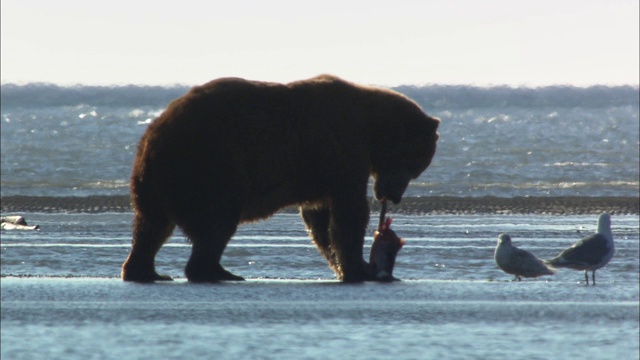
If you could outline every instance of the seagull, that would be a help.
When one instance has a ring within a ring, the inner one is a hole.
[[[536,257],[532,254],[524,250],[518,248],[512,245],[511,239],[508,234],[503,233],[499,235],[494,257],[496,263],[500,269],[509,274],[515,275],[514,280],[521,281],[521,277],[533,278],[545,275],[553,275],[556,270],[545,264],[544,261]]]
[[[611,228],[611,222],[610,215],[606,212],[599,215],[597,232],[584,238],[570,247],[564,250],[557,256],[545,262],[553,267],[562,268],[569,268],[577,270],[584,270],[586,284],[589,285],[588,271],[592,271],[592,282],[594,287],[596,284],[595,275],[595,271],[607,265],[612,258],[615,252],[615,248]]]

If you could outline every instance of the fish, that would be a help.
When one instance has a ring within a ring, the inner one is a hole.
[[[386,216],[386,202],[383,199],[380,220],[378,227],[374,233],[373,241],[370,253],[369,264],[375,281],[385,282],[400,281],[393,276],[393,272],[397,255],[406,242],[406,240],[399,237],[391,228],[392,219]]]

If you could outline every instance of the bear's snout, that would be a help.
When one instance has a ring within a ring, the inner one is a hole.
[[[399,204],[405,191],[410,181],[403,178],[395,177],[379,177],[374,185],[374,195],[377,200],[381,200],[385,199],[390,201],[395,204]]]

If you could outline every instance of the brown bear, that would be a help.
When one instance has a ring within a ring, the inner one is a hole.
[[[193,88],[185,95],[172,101],[161,115],[151,123],[140,141],[131,177],[131,197],[134,213],[132,249],[122,268],[122,279],[126,281],[147,282],[172,279],[156,272],[154,262],[157,253],[177,224],[192,243],[192,252],[185,270],[187,280],[197,282],[216,282],[222,280],[244,280],[221,267],[221,255],[240,223],[266,219],[284,206],[299,205],[302,217],[313,241],[339,279],[344,282],[375,280],[375,276],[363,256],[363,245],[370,212],[367,197],[368,178],[374,178],[373,192],[376,198],[399,203],[410,181],[418,177],[430,164],[436,149],[439,120],[426,115],[415,102],[394,91],[353,84],[328,74],[309,79],[285,84],[253,81],[236,78],[221,78]]]

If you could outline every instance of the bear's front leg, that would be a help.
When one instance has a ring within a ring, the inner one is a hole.
[[[339,279],[344,282],[359,282],[373,280],[374,278],[369,265],[363,258],[363,252],[364,238],[369,219],[369,209],[366,197],[360,200],[349,199],[349,201],[334,199],[331,209],[329,225],[330,247],[334,251],[337,262],[336,267],[340,270]]]
[[[308,208],[300,207],[301,216],[305,223],[307,231],[318,250],[327,260],[330,267],[340,279],[342,272],[338,267],[338,260],[335,252],[330,245],[329,227],[330,217],[330,210],[326,207],[314,207]]]

